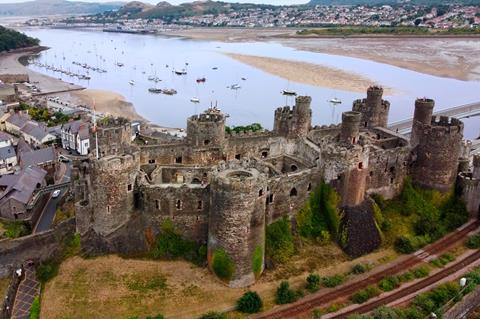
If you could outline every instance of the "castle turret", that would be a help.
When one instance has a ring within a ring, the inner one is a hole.
[[[429,125],[431,121],[435,104],[434,100],[426,98],[422,98],[415,101],[415,107],[410,142],[411,146],[414,147],[418,145],[419,136],[424,125]]]
[[[472,176],[475,180],[476,179],[480,180],[480,155],[475,155],[473,158],[473,172]]]
[[[201,148],[220,147],[223,145],[225,138],[225,115],[216,108],[210,108],[204,112],[204,113],[190,117],[187,121],[187,140],[190,145],[194,147]]]
[[[415,122],[418,144],[415,150],[416,159],[413,166],[413,172],[412,176],[415,183],[420,186],[445,192],[450,190],[453,186],[457,175],[460,152],[462,146],[463,132],[464,124],[458,119],[441,116],[437,121],[437,117],[432,117],[429,124],[424,124],[419,121]]]
[[[90,204],[93,209],[93,214],[91,217],[91,225],[97,234],[107,235],[128,221],[135,207],[134,192],[136,178],[139,168],[139,154],[128,154],[120,156],[107,156],[93,162],[90,175],[91,181]]]
[[[255,282],[256,278],[263,272],[264,264],[265,226],[265,204],[267,189],[266,177],[254,169],[241,169],[237,170],[227,169],[216,174],[212,184],[211,203],[211,209],[209,221],[208,256],[209,268],[232,287],[245,287]]]
[[[382,99],[383,93],[383,88],[376,86],[370,86],[367,91],[367,99],[358,100],[354,101],[353,106],[353,111],[360,112],[362,115],[362,121],[361,119],[362,126],[367,128],[380,127],[386,128],[387,127],[390,104],[388,101]]]
[[[92,127],[92,131],[90,135],[90,144],[93,150],[92,154],[96,157],[96,151],[98,148],[98,158],[111,155],[123,154],[130,151],[132,139],[132,127],[129,120],[122,118],[104,118],[104,119],[97,121],[97,127]]]
[[[284,136],[288,138],[295,138],[302,137],[307,135],[311,127],[312,112],[311,107],[311,97],[307,96],[300,96],[296,98],[296,103],[292,110],[289,106],[279,108],[275,111],[274,126],[274,131],[276,134]]]
[[[342,122],[340,136],[340,141],[344,143],[351,144],[355,144],[358,142],[360,125],[362,115],[358,112],[351,111],[342,113]]]

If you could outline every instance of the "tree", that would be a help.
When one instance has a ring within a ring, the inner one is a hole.
[[[289,283],[286,281],[282,281],[279,287],[277,288],[275,302],[278,304],[286,304],[294,302],[296,299],[296,292],[291,289],[290,288]]]
[[[237,302],[237,310],[243,313],[249,313],[247,314],[257,313],[260,311],[263,306],[263,303],[260,297],[257,293],[252,291],[247,291]]]

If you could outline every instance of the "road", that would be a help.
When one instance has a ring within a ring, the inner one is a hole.
[[[52,198],[51,194],[49,194],[49,198],[42,212],[32,233],[38,233],[49,230],[54,220],[57,208],[57,205],[64,195],[69,189],[62,189],[60,194],[57,198]],[[64,174],[58,183],[61,183],[70,181],[71,171],[71,163],[66,163],[66,170]]]

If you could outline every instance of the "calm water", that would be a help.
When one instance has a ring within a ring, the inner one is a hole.
[[[184,127],[188,116],[201,111],[214,103],[230,116],[229,125],[239,125],[259,122],[269,129],[273,124],[273,112],[277,107],[293,103],[293,99],[284,97],[279,93],[284,89],[296,90],[299,94],[313,96],[313,119],[315,124],[339,123],[343,111],[350,110],[352,101],[366,95],[294,83],[241,63],[223,55],[222,51],[264,56],[317,63],[365,75],[382,85],[401,93],[387,98],[392,104],[389,122],[393,122],[413,116],[413,104],[416,97],[428,96],[436,100],[439,109],[480,101],[480,82],[467,82],[431,76],[387,65],[359,59],[295,50],[273,42],[251,43],[224,43],[208,41],[197,41],[156,36],[80,31],[41,29],[25,31],[29,35],[39,38],[42,44],[52,48],[40,55],[39,61],[84,74],[85,70],[71,63],[76,61],[105,69],[107,73],[90,72],[91,81],[80,80],[31,65],[33,69],[89,88],[111,90],[119,93],[135,105],[137,112],[152,122],[167,126]],[[466,137],[477,137],[480,132],[480,118],[466,120]],[[148,93],[148,88],[175,88],[179,94],[172,96]],[[334,107],[327,102],[334,97],[340,98],[344,103]],[[174,68],[187,70],[188,75],[178,76],[172,72]],[[157,84],[147,79],[153,74],[163,80]],[[208,80],[203,84],[197,84],[195,79],[204,77]],[[237,83],[242,87],[235,91],[227,87]],[[189,101],[194,97],[198,97],[202,103],[196,104]],[[117,67],[115,63],[123,63],[125,67]],[[128,84],[132,79],[136,85]]]

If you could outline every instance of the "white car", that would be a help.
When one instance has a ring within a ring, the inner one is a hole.
[[[61,191],[60,189],[56,190],[55,190],[52,195],[52,198],[56,198],[60,195]]]

